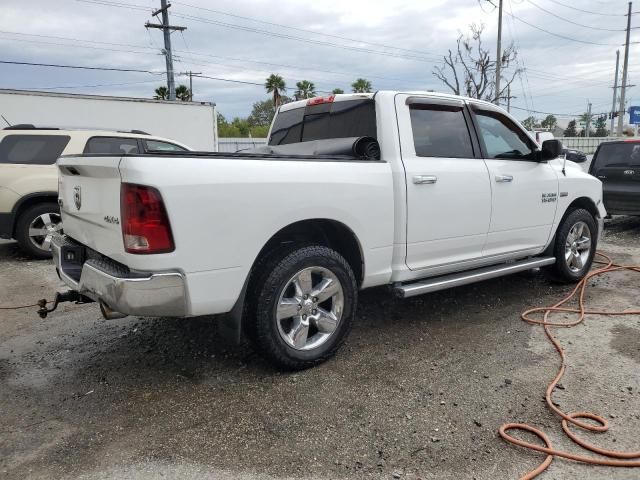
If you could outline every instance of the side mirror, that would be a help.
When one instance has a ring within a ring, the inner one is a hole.
[[[552,140],[545,140],[542,144],[540,155],[540,160],[543,161],[553,160],[554,159],[561,155],[563,148],[562,142],[553,138]]]

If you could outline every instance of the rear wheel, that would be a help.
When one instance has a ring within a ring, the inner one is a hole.
[[[555,237],[554,254],[557,262],[549,269],[552,279],[563,282],[576,282],[582,279],[591,268],[597,245],[598,228],[595,219],[586,209],[577,209],[568,213],[559,227]]]
[[[16,226],[16,238],[22,250],[31,256],[38,259],[44,259],[51,258],[51,240],[54,234],[62,232],[62,223],[61,218],[57,204],[52,202],[46,202],[37,204],[27,209],[19,216]]]
[[[350,331],[357,303],[357,286],[354,274],[345,259],[332,249],[320,246],[308,246],[274,255],[263,264],[253,281],[246,327],[248,336],[260,353],[281,368],[296,370],[311,367],[324,361],[334,355]]]

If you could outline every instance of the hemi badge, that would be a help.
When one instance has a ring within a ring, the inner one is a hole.
[[[560,192],[560,197],[566,197],[568,196],[568,192]]]

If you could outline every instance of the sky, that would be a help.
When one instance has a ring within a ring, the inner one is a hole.
[[[171,24],[188,27],[185,31],[172,34],[175,72],[191,71],[225,80],[194,78],[194,100],[215,102],[226,118],[248,115],[254,102],[269,98],[262,83],[271,72],[282,75],[292,96],[297,80],[313,81],[319,94],[339,87],[349,92],[351,83],[360,76],[370,80],[374,89],[449,91],[432,73],[448,49],[454,49],[457,37],[473,23],[484,25],[483,42],[495,57],[498,11],[488,0],[324,0],[315,2],[288,0],[219,0],[215,2],[202,0],[173,1],[169,10]],[[103,95],[151,97],[156,87],[166,84],[162,31],[143,27],[161,0],[0,0],[0,61],[25,62],[133,69],[150,72],[121,72],[0,64],[0,88],[28,89]],[[519,55],[510,68],[523,70],[512,84],[512,114],[521,119],[531,115],[543,119],[546,113],[556,114],[562,123],[586,111],[589,101],[595,114],[611,110],[616,48],[623,63],[627,2],[623,0],[504,0],[503,45],[514,43]],[[631,105],[640,104],[640,43],[630,48],[628,84],[639,84],[627,90]],[[640,28],[632,30],[631,41],[640,41]],[[632,25],[640,26],[640,14],[632,16]],[[185,75],[176,77],[176,83],[189,83]]]

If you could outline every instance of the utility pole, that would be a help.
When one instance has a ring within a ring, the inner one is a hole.
[[[587,139],[590,135],[591,117],[591,115],[592,104],[590,101],[588,104],[587,118],[586,119],[585,136]]]
[[[499,7],[498,30],[497,43],[496,66],[496,72],[495,87],[496,93],[495,104],[499,106],[500,88],[501,74],[502,52],[501,44],[502,36],[502,27],[503,5],[503,0],[499,0]]]
[[[507,110],[510,114],[511,95],[510,86],[510,83],[507,87]]]
[[[167,77],[167,83],[169,95],[169,100],[176,100],[174,72],[171,44],[171,31],[182,31],[186,30],[186,27],[178,26],[170,26],[169,21],[168,9],[172,5],[167,3],[167,0],[161,0],[161,8],[152,13],[152,16],[156,17],[160,13],[162,17],[162,23],[158,24],[147,22],[145,25],[146,28],[155,28],[163,30],[164,40],[164,51],[166,63]]]
[[[181,72],[177,74],[181,76],[183,75],[185,76],[189,76],[189,101],[193,101],[193,84],[192,80],[193,76],[196,76],[202,74],[202,72],[197,72],[188,71],[184,72]]]
[[[193,84],[192,79],[193,75],[198,75],[202,73],[203,72],[194,72],[190,71],[188,72],[189,78],[189,100],[192,101],[193,101]]]
[[[610,134],[613,135],[614,133],[615,117],[614,113],[616,112],[616,108],[617,92],[619,72],[619,65],[620,53],[618,49],[616,52],[616,61],[615,76],[613,90],[613,97],[611,113],[611,123]]]
[[[622,80],[620,102],[617,130],[617,136],[622,136],[622,132],[623,128],[626,105],[625,106],[628,69],[628,65],[630,42],[631,19],[632,13],[632,2],[629,2],[628,7],[626,38]]]

